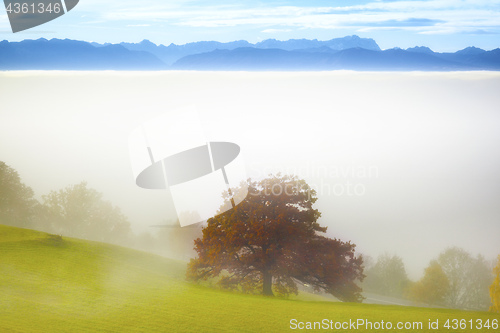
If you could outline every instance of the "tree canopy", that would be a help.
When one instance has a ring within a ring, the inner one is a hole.
[[[71,186],[58,191],[53,191],[42,197],[43,201],[44,214],[47,222],[47,229],[62,235],[89,239],[99,241],[117,243],[121,243],[131,234],[130,224],[127,218],[122,214],[120,209],[109,202],[102,199],[102,194],[94,189],[88,188],[86,182]]]
[[[248,186],[248,194],[245,200],[232,209],[208,220],[207,225],[203,230],[203,237],[195,240],[195,246],[198,256],[189,263],[187,277],[196,280],[220,277],[218,284],[225,288],[240,288],[248,293],[259,289],[265,295],[297,293],[297,283],[307,284],[318,291],[323,290],[343,301],[362,301],[361,288],[356,284],[363,279],[362,258],[355,255],[355,244],[325,237],[326,227],[321,227],[317,221],[321,213],[312,206],[317,199],[315,191],[309,187],[305,181],[292,176],[282,176],[278,175],[257,182],[250,180],[230,192],[236,195],[243,188]],[[224,196],[229,200],[229,191]]]
[[[432,305],[440,305],[444,304],[444,300],[449,288],[449,282],[446,275],[437,261],[432,261],[425,270],[425,273],[423,278],[412,285],[409,294],[409,298],[419,303],[424,303]]]
[[[391,255],[385,254],[380,256],[379,257],[376,263],[366,271],[366,278],[363,284],[365,289],[382,295],[401,297],[409,281],[402,258],[396,255]]]
[[[448,279],[449,283],[449,287],[444,299],[446,307],[454,308],[487,310],[489,305],[488,285],[490,285],[492,276],[490,269],[483,256],[479,255],[475,258],[468,252],[460,248],[453,247],[446,250],[440,254],[437,260]]]
[[[4,162],[0,161],[0,223],[20,227],[29,227],[31,224],[31,219],[37,202],[34,198],[34,193],[32,189],[21,182],[18,172],[9,166]]]

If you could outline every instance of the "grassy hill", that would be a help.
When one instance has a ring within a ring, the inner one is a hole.
[[[275,332],[290,331],[290,320],[295,318],[299,322],[312,322],[326,319],[341,322],[360,319],[374,322],[423,322],[423,330],[413,330],[420,332],[437,332],[427,328],[429,320],[439,320],[441,332],[470,332],[470,329],[450,330],[442,328],[447,319],[485,320],[500,320],[500,316],[489,313],[422,308],[279,299],[223,292],[184,282],[185,263],[129,249],[100,243],[64,238],[52,237],[44,233],[0,225],[0,332]],[[480,332],[497,330],[483,328]]]

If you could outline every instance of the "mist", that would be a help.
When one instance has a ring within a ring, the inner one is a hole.
[[[398,254],[404,259],[410,278],[418,278],[430,261],[449,246],[459,246],[475,255],[480,253],[490,260],[500,253],[500,173],[500,96],[498,92],[500,73],[490,72],[423,73],[299,72],[289,73],[281,72],[34,72],[0,72],[0,159],[18,171],[23,182],[34,189],[37,197],[85,180],[128,216],[135,232],[154,231],[150,226],[178,219],[168,191],[142,189],[136,186],[129,157],[128,138],[131,131],[149,119],[188,106],[196,106],[208,140],[234,142],[240,146],[249,178],[259,179],[276,172],[297,174],[317,190],[316,206],[322,214],[320,224],[328,226],[328,235],[355,243],[359,252],[375,257],[383,253]]]

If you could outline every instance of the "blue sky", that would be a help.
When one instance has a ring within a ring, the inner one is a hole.
[[[256,42],[270,38],[285,40],[295,38],[303,38],[325,40],[354,34],[375,39],[382,49],[397,47],[404,48],[423,45],[431,47],[434,51],[455,51],[472,45],[489,50],[500,47],[500,0],[417,0],[409,1],[387,0],[348,0],[238,1],[174,0],[170,1],[150,0],[131,1],[127,0],[80,0],[79,5],[65,15],[51,22],[24,32],[11,34],[5,10],[0,11],[0,40],[18,41],[24,39],[49,38],[66,38],[100,42],[138,42],[146,38],[158,44],[181,44],[203,40],[231,41],[245,39],[251,42]]]

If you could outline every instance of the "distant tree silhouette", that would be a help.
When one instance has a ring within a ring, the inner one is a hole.
[[[396,255],[391,256],[387,254],[384,254],[377,259],[377,262],[366,271],[366,278],[362,286],[368,291],[374,292],[383,295],[401,297],[409,282],[402,258]]]
[[[102,194],[95,190],[87,187],[87,183],[83,182],[76,185],[70,186],[58,191],[53,191],[46,195],[42,196],[45,215],[49,229],[55,233],[67,236],[82,238],[104,242],[119,243],[125,242],[131,233],[130,224],[128,220],[121,212],[119,208],[102,199]]]
[[[488,293],[488,289],[492,279],[491,271],[483,257],[480,255],[475,258],[469,253],[460,248],[452,247],[440,254],[437,260],[449,280],[449,288],[445,298],[445,305],[451,308],[487,310],[490,302]]]
[[[34,193],[32,189],[21,182],[18,172],[9,166],[4,162],[0,161],[0,223],[20,227],[30,227],[32,224],[32,219],[38,202],[34,198]]]

